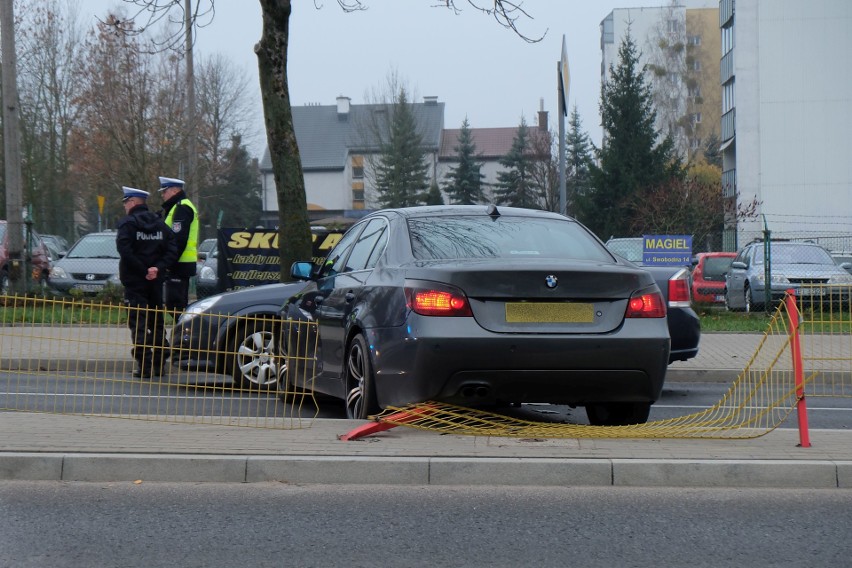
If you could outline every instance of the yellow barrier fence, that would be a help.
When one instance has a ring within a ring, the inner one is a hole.
[[[284,328],[276,314],[241,317],[214,313],[186,314],[178,320],[164,311],[68,299],[0,297],[0,409],[82,415],[93,415],[150,420],[274,428],[307,428],[319,411],[310,389],[313,373],[313,359],[300,359],[298,353],[314,353],[305,342],[317,338],[295,322]],[[151,331],[139,345],[133,346],[128,319]],[[168,346],[157,338],[160,324],[166,332]]]
[[[308,427],[319,411],[311,390],[317,337],[315,325],[305,322],[282,322],[276,314],[245,316],[189,312],[178,319],[160,311],[66,299],[0,297],[0,409],[272,428]],[[601,427],[572,424],[531,422],[491,412],[431,402],[386,410],[377,419],[378,424],[397,425],[462,434],[517,437],[754,438],[777,428],[798,406],[804,411],[799,387],[809,396],[852,396],[852,307],[847,296],[837,302],[812,302],[823,292],[809,292],[804,303],[781,302],[757,349],[723,397],[713,407],[685,416],[638,425]],[[135,317],[155,329],[161,320],[168,336],[169,348],[157,341],[155,332],[143,346],[152,362],[152,375],[134,376],[138,366],[127,320]],[[165,362],[161,373],[154,372],[157,360]]]
[[[840,298],[835,287],[808,286],[798,304],[790,293],[779,305],[757,349],[736,380],[720,400],[708,409],[681,417],[627,426],[594,426],[574,424],[533,422],[499,414],[433,402],[387,409],[376,418],[377,426],[352,433],[344,438],[352,439],[394,426],[404,426],[452,434],[529,438],[754,438],[777,428],[798,407],[803,445],[808,445],[803,389],[807,396],[849,396],[852,373],[852,307],[847,287]],[[835,301],[814,301],[814,297],[831,299]],[[794,346],[801,349],[795,358]],[[797,364],[801,372],[797,384]]]

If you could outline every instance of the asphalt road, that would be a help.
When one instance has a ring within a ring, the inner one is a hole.
[[[0,566],[22,568],[100,566],[145,567],[362,567],[419,567],[618,566],[689,567],[848,566],[852,551],[848,528],[852,525],[852,491],[708,489],[473,487],[435,487],[297,486],[271,483],[233,484],[0,482]]]
[[[285,409],[274,394],[234,391],[228,378],[209,374],[183,375],[180,382],[163,385],[156,382],[116,381],[113,375],[102,373],[81,378],[65,379],[53,377],[40,377],[36,382],[7,371],[0,374],[0,407],[42,412],[60,409],[64,413],[187,415],[257,417],[294,416],[298,413],[303,417],[345,418],[342,402],[330,397],[317,398],[318,405],[307,404],[298,409]],[[668,382],[661,398],[652,408],[649,420],[660,420],[686,415],[711,407],[720,400],[729,386],[721,383]],[[810,397],[808,401],[809,419],[812,428],[829,429],[848,429],[852,423],[852,398]],[[500,411],[531,420],[552,421],[580,424],[588,424],[584,408],[534,404]],[[788,419],[781,427],[796,428],[796,420]]]

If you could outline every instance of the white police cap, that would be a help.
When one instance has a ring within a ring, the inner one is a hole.
[[[158,191],[161,193],[167,189],[172,187],[176,187],[182,190],[185,184],[183,180],[178,179],[174,178],[163,177],[159,177],[160,187]]]
[[[122,201],[124,202],[131,198],[140,198],[145,200],[149,197],[150,193],[146,191],[135,188],[123,186],[122,188],[123,192],[123,197]]]

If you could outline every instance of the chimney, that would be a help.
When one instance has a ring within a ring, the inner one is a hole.
[[[438,96],[424,96],[423,98],[425,106],[426,105],[437,105]]]
[[[336,98],[338,119],[344,121],[348,119],[348,115],[350,110],[350,104],[351,98],[341,95]]]
[[[548,112],[544,110],[544,101],[542,97],[540,100],[540,109],[538,112],[538,128],[543,131],[548,131]]]

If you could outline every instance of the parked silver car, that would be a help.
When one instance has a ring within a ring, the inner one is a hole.
[[[838,265],[827,250],[821,246],[813,243],[782,241],[771,241],[769,249],[769,287],[772,305],[780,302],[788,289],[795,289],[798,296],[813,301],[818,298],[822,301],[847,299],[849,295],[852,278],[843,265]],[[743,310],[747,312],[765,309],[767,283],[765,256],[765,242],[757,241],[748,244],[736,255],[726,276],[725,303],[728,310]]]
[[[57,291],[68,293],[73,290],[78,290],[83,293],[92,294],[100,292],[108,285],[121,286],[119,278],[119,254],[116,247],[116,232],[111,231],[87,234],[78,240],[64,256],[54,263],[51,269],[48,284]]]

